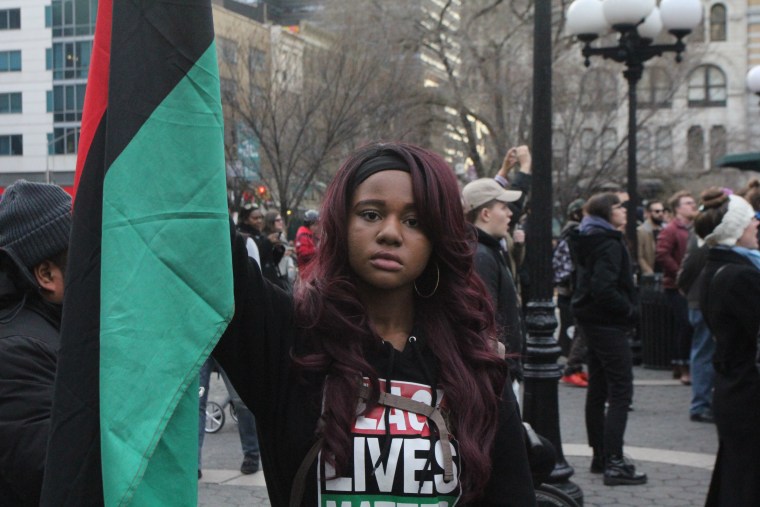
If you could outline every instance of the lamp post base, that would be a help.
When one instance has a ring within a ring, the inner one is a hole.
[[[536,432],[550,441],[554,445],[556,453],[556,463],[548,481],[553,486],[563,491],[580,505],[584,505],[582,490],[568,479],[574,474],[574,469],[566,462],[562,448],[559,423],[558,384],[561,374],[561,368],[557,363],[561,350],[554,335],[557,324],[554,300],[531,301],[527,304],[525,321],[528,333],[524,374],[523,416]]]

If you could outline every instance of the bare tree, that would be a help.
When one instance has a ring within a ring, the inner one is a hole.
[[[421,45],[436,57],[445,70],[446,82],[439,97],[457,110],[459,121],[457,129],[465,151],[480,177],[494,175],[508,147],[530,142],[531,112],[533,5],[532,0],[471,0],[462,3],[446,0],[432,10],[434,22],[424,20],[418,23],[410,37],[417,37]],[[579,43],[564,32],[565,14],[568,2],[557,3],[553,17],[553,63],[554,187],[558,219],[569,202],[581,195],[587,195],[602,184],[611,181],[623,183],[625,179],[625,164],[627,100],[621,65],[613,62],[596,61],[590,71],[582,65]],[[659,111],[669,107],[675,95],[685,82],[688,65],[674,66],[655,61],[649,64],[667,68],[656,87],[649,80],[650,69],[645,72],[646,83],[640,83],[639,125],[657,124]],[[670,114],[669,122],[683,121],[690,113],[685,110],[677,115]],[[458,9],[459,24],[448,23],[451,9]],[[650,164],[643,173],[657,174],[660,167]],[[692,51],[688,58],[699,59],[700,55]],[[657,97],[647,96],[653,88]],[[615,43],[611,38],[601,43]]]
[[[275,26],[270,29],[269,52],[262,55],[260,41],[243,41],[239,43],[245,66],[237,59],[221,72],[231,77],[239,86],[222,86],[223,99],[230,111],[229,116],[249,129],[258,143],[261,160],[261,177],[284,218],[304,201],[318,201],[326,181],[336,168],[338,159],[355,145],[374,139],[409,135],[418,128],[414,112],[418,102],[418,87],[409,78],[409,68],[415,64],[411,56],[375,43],[365,43],[355,25],[345,24],[335,30],[329,31],[305,24],[297,35]],[[225,65],[222,57],[220,67]]]

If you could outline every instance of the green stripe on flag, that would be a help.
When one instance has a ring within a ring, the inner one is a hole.
[[[223,122],[215,44],[211,44],[184,78],[159,105],[108,170],[104,183],[103,205],[100,386],[102,458],[105,505],[182,506],[197,505],[197,482],[198,370],[225,329],[233,313],[233,289],[223,140]]]

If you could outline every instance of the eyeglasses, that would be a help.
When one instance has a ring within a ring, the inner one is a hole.
[[[649,211],[652,213],[663,213],[664,211],[664,209],[653,209]]]

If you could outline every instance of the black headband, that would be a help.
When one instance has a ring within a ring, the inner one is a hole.
[[[383,154],[366,161],[358,168],[348,186],[348,196],[352,195],[356,187],[371,176],[376,173],[387,170],[400,170],[409,173],[411,173],[408,163],[398,155],[394,154]]]

